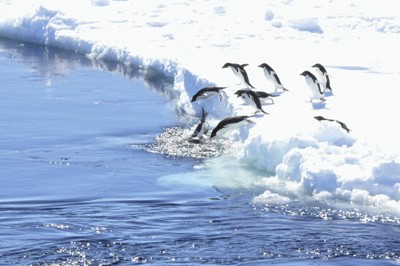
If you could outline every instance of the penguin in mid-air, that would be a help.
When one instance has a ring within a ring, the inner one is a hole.
[[[260,111],[266,114],[269,114],[263,110],[262,107],[260,99],[256,92],[251,90],[243,89],[235,92],[235,95],[236,93],[237,97],[241,97],[246,103],[250,105],[256,109],[256,112]]]
[[[240,79],[242,83],[249,87],[254,88],[254,87],[250,82],[247,73],[244,68],[244,67],[248,65],[249,64],[241,64],[229,63],[225,63],[222,68],[230,68],[236,76]]]
[[[338,120],[333,119],[329,119],[322,116],[314,116],[315,119],[319,121],[326,121],[335,122],[339,124],[342,128],[343,129],[347,132],[349,133],[351,131],[347,126],[346,124]]]
[[[210,136],[210,139],[214,137],[218,134],[220,134],[231,130],[236,129],[247,123],[255,123],[249,119],[252,116],[236,116],[234,117],[229,117],[224,119],[218,123],[218,124],[213,130]]]
[[[227,87],[205,87],[201,89],[192,97],[191,101],[192,103],[199,99],[204,99],[215,95],[219,95],[220,99],[221,102],[222,98],[222,93],[226,93],[222,91]]]
[[[330,82],[329,75],[326,70],[321,64],[318,63],[314,65],[311,67],[315,68],[317,76],[319,77],[319,79],[326,89],[332,92],[332,90]]]
[[[207,130],[205,126],[205,121],[207,114],[204,110],[204,108],[202,108],[202,116],[200,121],[197,125],[194,131],[189,140],[189,142],[197,144],[202,142],[204,140],[204,136],[207,132]]]
[[[321,85],[319,81],[317,79],[312,73],[308,71],[305,71],[300,74],[300,75],[304,76],[307,84],[310,89],[311,93],[311,97],[310,101],[311,103],[313,99],[319,100],[323,102],[325,101],[324,94],[324,90],[321,89]]]
[[[264,74],[267,79],[268,80],[274,84],[275,92],[279,89],[281,89],[284,91],[288,91],[282,84],[278,76],[274,70],[268,64],[264,63],[258,66],[263,69]]]

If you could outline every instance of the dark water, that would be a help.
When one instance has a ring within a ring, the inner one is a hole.
[[[5,40],[0,40],[1,86],[0,113],[0,265],[97,265],[172,264],[310,265],[400,265],[400,224],[396,217],[375,216],[355,211],[332,210],[311,202],[306,206],[302,203],[266,206],[253,205],[253,197],[264,191],[260,183],[262,176],[254,170],[238,165],[229,165],[230,171],[220,171],[198,168],[208,161],[192,158],[171,158],[164,155],[147,152],[145,147],[166,127],[177,125],[178,120],[172,108],[174,93],[171,80],[154,71],[110,62],[92,61],[74,53]],[[238,180],[251,179],[245,186]]]

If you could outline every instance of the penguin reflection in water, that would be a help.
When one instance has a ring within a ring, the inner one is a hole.
[[[213,138],[218,135],[225,133],[225,132],[240,128],[243,125],[250,123],[250,124],[254,124],[254,122],[249,119],[252,116],[237,116],[233,117],[229,117],[224,119],[218,123],[218,124],[213,130],[210,136],[210,139]]]

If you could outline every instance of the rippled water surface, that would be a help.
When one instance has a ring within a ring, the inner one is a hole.
[[[1,81],[0,114],[0,265],[95,265],[170,264],[317,265],[400,265],[400,218],[366,213],[354,210],[335,210],[310,202],[295,202],[290,204],[263,206],[253,204],[253,197],[263,192],[262,174],[229,158],[221,143],[202,148],[185,144],[177,151],[175,145],[187,125],[185,118],[177,117],[172,108],[174,95],[171,80],[154,71],[107,62],[92,61],[73,53],[5,40],[0,40]],[[197,156],[186,156],[192,147]],[[228,157],[220,158],[208,158],[216,155]]]

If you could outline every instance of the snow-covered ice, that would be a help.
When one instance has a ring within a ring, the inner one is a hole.
[[[176,112],[187,114],[195,121],[203,106],[209,114],[211,126],[227,116],[253,114],[253,109],[244,105],[233,93],[242,87],[232,72],[221,68],[227,62],[250,64],[246,69],[255,89],[271,92],[275,89],[264,77],[260,64],[267,63],[272,66],[289,92],[285,92],[274,99],[275,104],[263,106],[270,115],[254,117],[255,125],[230,136],[241,144],[235,155],[237,161],[261,170],[264,176],[265,192],[254,198],[255,202],[263,204],[280,203],[305,198],[321,201],[325,203],[346,205],[354,208],[367,207],[377,212],[400,213],[400,128],[398,121],[400,110],[400,76],[398,47],[400,43],[400,4],[397,0],[365,1],[344,0],[340,1],[258,0],[244,1],[164,1],[150,0],[128,1],[106,0],[39,1],[0,0],[0,36],[74,50],[96,59],[114,60],[147,68],[155,68],[172,77],[177,95]],[[316,62],[324,65],[331,77],[332,95],[326,97],[326,103],[308,103],[309,91],[300,73],[311,68]],[[190,99],[200,88],[214,85],[227,87],[227,96],[221,102],[217,99],[202,100],[191,104]],[[314,120],[317,115],[345,122],[352,132],[347,133],[336,123]]]

